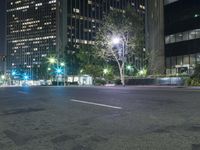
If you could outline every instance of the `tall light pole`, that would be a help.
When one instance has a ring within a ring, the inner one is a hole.
[[[55,70],[56,74],[56,79],[57,85],[58,87],[58,80],[60,73],[62,75],[63,74],[64,87],[66,84],[65,82],[66,68],[65,69],[66,66],[64,62],[60,62],[58,59],[51,57],[53,58],[49,58],[49,63],[52,64],[56,64],[56,72]],[[63,68],[63,72],[62,70]]]
[[[125,76],[124,78],[125,74],[125,67],[124,69],[125,65],[125,42],[123,38],[119,37],[113,37],[112,40],[112,44],[115,45],[120,44],[121,42],[122,46],[122,58],[120,58],[122,63],[121,66],[121,73],[122,79],[120,79],[124,81],[121,81],[124,87],[125,85],[125,78],[124,80]],[[120,55],[119,57],[121,57]]]
[[[62,62],[59,64],[63,67],[64,71],[63,80],[64,78],[64,86],[66,86],[66,82],[65,84],[66,81],[65,79],[66,73],[66,68],[64,67],[66,67],[64,62]]]
[[[51,56],[48,60],[48,62],[52,65],[56,63],[57,62],[56,58],[52,57]],[[56,81],[57,79],[57,72],[56,74]]]

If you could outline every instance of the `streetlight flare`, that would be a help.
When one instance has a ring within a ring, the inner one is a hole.
[[[118,44],[120,42],[120,38],[118,37],[113,37],[112,40],[113,45],[114,44]]]
[[[66,65],[64,64],[66,63],[62,62],[60,64],[62,67]]]
[[[56,61],[56,59],[54,58],[49,58],[49,62],[52,64],[54,64]]]

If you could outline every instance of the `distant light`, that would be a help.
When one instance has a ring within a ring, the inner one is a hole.
[[[49,62],[52,64],[54,64],[56,61],[56,59],[54,58],[49,58]]]
[[[195,18],[199,17],[199,14],[195,14],[194,16]]]
[[[28,78],[28,75],[24,75],[24,79],[27,80],[28,80],[29,76]]]
[[[129,70],[133,69],[132,68],[131,65],[128,65],[127,68]]]
[[[52,69],[50,68],[46,69],[49,71]]]
[[[5,75],[3,75],[0,77],[4,80],[6,78]]]
[[[109,73],[108,72],[108,69],[104,69],[103,72],[105,74]]]
[[[15,76],[16,74],[16,72],[14,71],[12,71],[12,76]]]
[[[57,68],[56,71],[56,73],[60,74],[61,72],[62,74],[62,69],[61,68]]]
[[[65,64],[64,62],[60,62],[62,63],[60,64],[62,67],[66,65]]]

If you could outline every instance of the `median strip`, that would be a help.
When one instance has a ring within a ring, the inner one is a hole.
[[[109,105],[97,103],[85,101],[78,100],[74,99],[70,99],[70,101],[80,103],[92,105],[104,107],[116,109],[122,109],[122,107],[120,107]]]

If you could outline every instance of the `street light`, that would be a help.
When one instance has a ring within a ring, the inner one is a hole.
[[[59,64],[63,67],[64,71],[64,76],[63,74],[64,78],[64,87],[66,85],[65,80],[66,71],[65,64],[66,63],[62,62]]]
[[[12,76],[15,76],[16,75],[16,71],[12,71]]]
[[[61,68],[57,68],[56,71],[57,74],[61,74],[62,73],[62,69]]]
[[[49,59],[50,64],[55,64],[56,63],[56,59],[52,57],[50,58]]]
[[[62,62],[59,64],[63,67],[66,65],[64,64],[66,63]]]
[[[120,54],[119,58],[121,59],[122,64],[121,68],[122,66],[122,77],[123,81],[121,81],[124,87],[125,85],[124,79],[125,71],[124,67],[125,63],[125,46],[126,42],[123,40],[126,40],[122,38],[117,36],[113,36],[111,40],[112,40],[112,44],[117,45],[115,44],[120,44],[121,42],[122,46],[122,57],[119,52],[119,56]]]
[[[1,78],[3,80],[5,80],[6,76],[5,78],[5,75],[2,75]]]
[[[119,44],[120,42],[120,38],[118,37],[113,37],[112,39],[112,43],[115,44]]]
[[[52,57],[51,56],[48,60],[50,64],[55,65],[56,63],[55,73],[56,71],[57,84],[58,86],[58,76],[61,74],[63,74],[64,78],[64,87],[65,85],[65,73],[66,75],[65,71],[66,73],[65,68],[65,63],[64,62],[60,62],[60,60],[56,58]],[[48,68],[48,71],[52,70],[50,69],[52,68]],[[62,69],[63,67],[63,71]]]
[[[108,69],[105,68],[103,71],[104,74],[107,74],[108,73]]]
[[[131,65],[128,65],[127,67],[127,71],[128,69],[129,71],[132,69]]]

